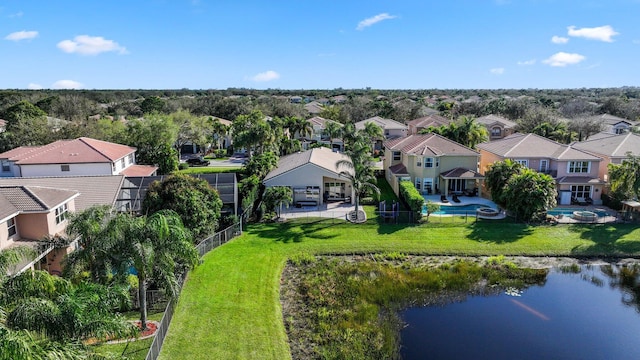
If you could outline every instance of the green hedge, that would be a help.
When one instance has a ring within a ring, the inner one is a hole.
[[[421,219],[422,213],[422,207],[424,203],[424,199],[422,196],[414,186],[412,182],[408,181],[401,181],[399,184],[399,189],[400,195],[404,200],[409,207],[414,213],[416,222]]]

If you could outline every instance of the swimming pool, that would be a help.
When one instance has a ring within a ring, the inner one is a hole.
[[[548,210],[547,213],[549,215],[556,216],[560,215],[567,216],[572,216],[575,211],[589,211],[597,214],[599,218],[600,217],[603,217],[608,215],[607,211],[600,209],[575,208],[553,208],[555,209]]]
[[[482,208],[491,208],[490,206],[481,204],[467,204],[465,205],[456,206],[452,205],[441,205],[439,211],[432,213],[432,215],[475,215],[477,209]],[[426,204],[422,209],[422,214],[426,216]]]

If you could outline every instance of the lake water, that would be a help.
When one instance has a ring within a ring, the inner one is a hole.
[[[401,355],[404,360],[425,359],[640,359],[640,326],[639,303],[640,289],[637,274],[620,278],[620,267],[583,267],[580,274],[563,274],[556,270],[550,271],[545,286],[534,286],[524,290],[519,296],[508,295],[480,296],[468,297],[466,301],[435,307],[408,308],[400,316],[409,325],[401,331]]]

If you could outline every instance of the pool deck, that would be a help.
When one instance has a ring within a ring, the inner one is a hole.
[[[491,200],[476,196],[468,197],[470,196],[458,196],[459,202],[457,203],[452,200],[452,196],[448,196],[447,199],[450,201],[446,203],[441,202],[441,195],[423,195],[425,201],[432,201],[432,202],[442,206],[449,206],[453,208],[457,206],[474,205],[484,205],[494,209],[499,209],[499,207]],[[501,209],[500,213],[494,216],[485,216],[477,214],[477,217],[483,219],[504,219],[506,216],[505,212]],[[448,217],[453,216],[462,216],[458,214],[431,214],[430,216]],[[469,211],[471,212],[475,214],[475,211]]]
[[[562,205],[557,208],[566,209],[574,209],[574,211],[590,211],[605,212],[608,214],[605,216],[599,216],[596,220],[592,221],[585,221],[573,219],[572,217],[565,215],[557,215],[552,217],[559,223],[564,224],[578,224],[601,223],[614,223],[619,221],[616,211],[602,205],[589,205],[585,206],[575,205]]]

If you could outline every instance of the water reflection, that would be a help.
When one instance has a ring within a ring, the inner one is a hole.
[[[403,359],[611,359],[640,359],[640,343],[636,340],[640,331],[640,264],[584,266],[572,271],[557,269],[550,272],[545,283],[516,291],[509,289],[497,295],[469,296],[465,301],[439,307],[423,307],[406,309],[401,315],[407,325],[401,332],[402,347],[401,352]]]

